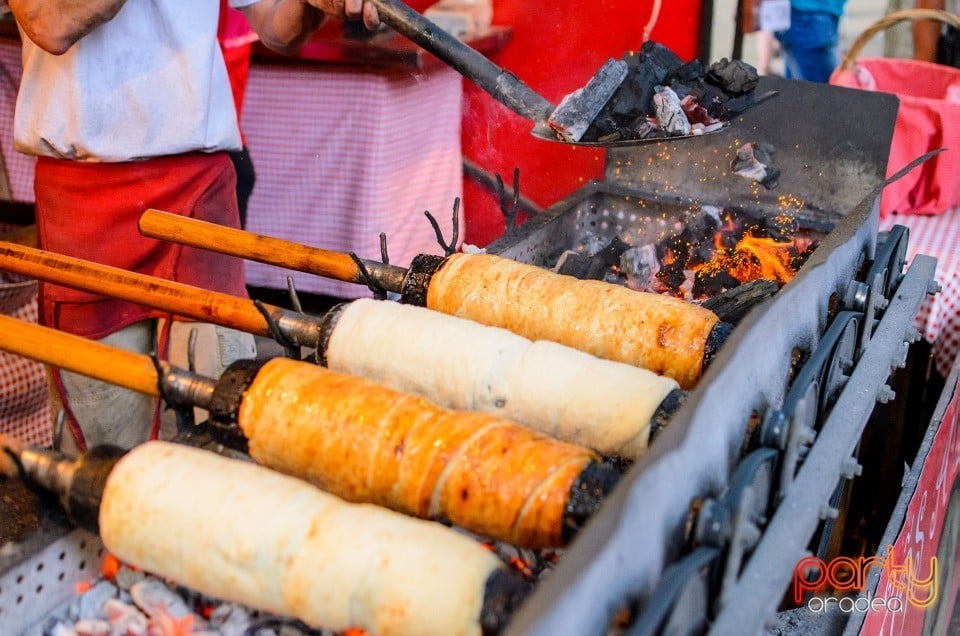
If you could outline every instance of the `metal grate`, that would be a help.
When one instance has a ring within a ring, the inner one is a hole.
[[[86,531],[77,529],[58,539],[0,575],[0,634],[9,635],[20,634],[48,616],[52,610],[76,594],[79,582],[100,578],[100,563],[106,551],[99,537]]]

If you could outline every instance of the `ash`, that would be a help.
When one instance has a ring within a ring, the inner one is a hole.
[[[187,634],[201,636],[355,636],[367,634],[361,629],[338,631],[311,628],[301,621],[260,611],[238,604],[215,599],[119,563],[115,574],[96,583],[56,609],[41,623],[23,632],[23,636],[183,636]],[[560,558],[560,550],[533,550],[521,548],[501,542],[489,542],[458,528],[456,530],[479,541],[528,583],[534,585],[551,572]]]
[[[311,629],[301,622],[261,612],[236,604],[213,599],[125,566],[121,566],[112,580],[102,580],[57,609],[40,624],[25,632],[23,636],[182,636],[186,634],[206,636],[337,636],[337,632]]]

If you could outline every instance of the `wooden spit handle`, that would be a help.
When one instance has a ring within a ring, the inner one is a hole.
[[[251,301],[226,294],[206,290],[83,260],[11,243],[0,242],[0,269],[51,283],[82,290],[161,310],[176,315],[229,327],[256,335],[271,337],[270,328],[265,318]],[[266,309],[272,313],[279,309],[265,304]]]
[[[342,281],[357,283],[362,283],[361,273],[357,265],[348,254],[311,247],[279,239],[198,220],[153,209],[149,209],[140,216],[139,229],[144,236],[202,249]]]
[[[0,349],[20,356],[155,397],[160,397],[158,374],[150,357],[145,355],[133,353],[60,331],[26,322],[0,313]]]

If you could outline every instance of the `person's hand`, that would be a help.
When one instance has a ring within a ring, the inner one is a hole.
[[[24,442],[11,436],[0,434],[0,478],[4,477],[15,478],[18,474],[18,470],[17,465],[8,453],[8,449],[15,454],[19,453],[25,446]]]
[[[327,14],[343,19],[355,19],[362,18],[365,26],[371,30],[377,29],[380,24],[379,16],[376,7],[368,0],[306,0],[307,3]]]

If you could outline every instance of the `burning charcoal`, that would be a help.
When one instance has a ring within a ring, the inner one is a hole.
[[[698,243],[711,240],[720,227],[722,223],[720,219],[718,209],[711,206],[704,206],[699,213],[689,214],[684,217],[684,228],[681,234],[683,240],[687,243]]]
[[[710,116],[706,108],[702,106],[697,98],[691,95],[681,98],[680,104],[688,120],[692,124],[701,124],[704,126],[710,126],[718,122],[717,120]]]
[[[691,126],[684,112],[678,97],[672,89],[662,86],[657,86],[654,100],[657,122],[668,134],[676,136],[684,136],[690,133]]]
[[[760,77],[757,70],[752,66],[740,60],[730,61],[726,58],[722,58],[721,60],[712,64],[706,75],[707,81],[721,87],[724,91],[736,96],[751,92],[756,86]]]
[[[134,606],[123,602],[117,599],[109,599],[103,604],[102,612],[111,625],[113,634],[122,634],[126,636],[146,636],[148,632],[148,618]]]
[[[634,117],[639,113],[645,114],[652,111],[652,100],[655,86],[659,84],[653,70],[646,67],[632,67],[622,85],[614,95],[609,103],[609,114],[621,122]]]
[[[707,296],[714,296],[728,289],[731,289],[740,285],[740,281],[728,272],[724,270],[711,271],[699,270],[696,274],[692,291],[694,297]]]
[[[621,125],[609,114],[601,113],[594,121],[592,125],[582,138],[583,141],[599,140],[605,137],[615,134],[619,136]]]
[[[759,220],[756,226],[751,228],[751,234],[769,237],[776,241],[785,243],[790,242],[799,229],[799,223],[795,218],[784,215],[778,215],[775,217],[765,217]]]
[[[669,73],[666,77],[664,83],[669,85],[675,82],[681,85],[696,84],[706,76],[706,71],[702,63],[699,59],[695,59],[680,66]]]
[[[71,601],[68,613],[69,620],[75,622],[87,619],[101,619],[101,612],[106,600],[117,598],[119,592],[115,585],[108,581],[102,581]]]
[[[549,118],[548,123],[564,140],[572,142],[579,141],[605,105],[627,76],[628,66],[623,60],[609,59],[584,87],[565,96]]]
[[[670,73],[683,65],[682,60],[670,49],[652,40],[649,40],[642,45],[640,53],[640,62],[654,68],[658,78],[658,82],[662,83]]]
[[[723,104],[723,109],[728,118],[741,114],[757,103],[757,99],[754,93],[749,93],[741,96],[725,100]]]
[[[660,269],[660,264],[656,254],[656,247],[652,244],[645,245],[631,248],[622,253],[620,260],[620,270],[626,277],[628,287],[635,290],[642,291],[649,288]]]
[[[114,583],[123,591],[128,591],[135,584],[147,578],[146,574],[139,570],[135,570],[122,564],[114,579]]]
[[[678,261],[683,262],[689,257],[690,243],[681,235],[672,235],[663,240],[657,247],[657,255],[661,263]]]
[[[766,189],[771,189],[777,186],[780,174],[780,170],[771,165],[772,159],[773,147],[766,143],[749,142],[738,147],[736,156],[731,165],[732,172],[761,183]]]
[[[814,242],[790,261],[790,267],[796,271],[806,262],[816,249],[819,244],[818,242]]]
[[[73,625],[57,621],[49,630],[45,629],[41,632],[45,635],[54,636],[78,636],[77,632]]]
[[[604,264],[608,268],[618,264],[623,253],[631,247],[628,243],[624,242],[619,236],[615,236],[606,246],[596,253],[596,257],[602,260]]]
[[[601,280],[608,268],[603,259],[571,250],[567,250],[561,256],[554,270],[560,274],[569,275],[584,280]]]
[[[77,622],[73,627],[77,636],[111,636],[112,632],[112,626],[108,621],[100,619],[84,619]]]
[[[650,122],[648,118],[644,115],[631,122],[628,127],[631,132],[632,139],[642,139],[663,138],[667,137],[667,132]]]
[[[667,80],[668,75],[682,65],[682,61],[669,49],[653,41],[644,43],[639,53],[628,53],[622,58],[628,65],[628,75],[621,86],[611,99],[610,105],[612,113],[622,120],[634,118],[639,114],[652,114],[654,89],[658,85],[663,85]]]
[[[661,267],[660,271],[655,275],[657,280],[664,284],[667,288],[677,292],[686,280],[683,270],[682,264],[677,261]]]
[[[184,618],[192,613],[181,596],[160,580],[149,578],[133,585],[130,590],[133,601],[147,616],[152,618],[159,614],[167,614],[176,619]]]
[[[211,628],[215,629],[223,636],[244,636],[249,633],[249,630],[252,620],[250,613],[241,606],[233,603],[222,603],[214,609],[210,615],[209,620]]]

